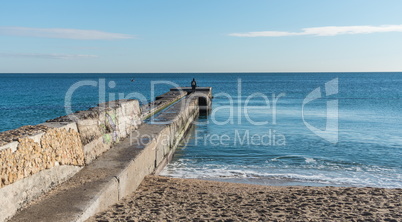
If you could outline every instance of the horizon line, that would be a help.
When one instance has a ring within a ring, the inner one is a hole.
[[[0,72],[0,74],[198,74],[218,74],[223,73],[221,74],[234,73],[402,73],[402,71],[306,71],[308,72],[302,71],[298,71],[294,72],[290,71],[266,72],[232,72],[228,71],[230,72],[28,72]]]

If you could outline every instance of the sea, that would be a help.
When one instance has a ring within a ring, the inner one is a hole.
[[[176,86],[190,86],[191,79],[195,78],[199,87],[212,87],[213,91],[212,108],[209,112],[201,114],[179,146],[171,163],[166,166],[161,175],[180,178],[190,178],[278,186],[340,186],[402,188],[402,73],[379,73],[154,73],[114,74],[100,73],[70,74],[66,73],[50,74],[0,74],[0,132],[17,128],[26,125],[35,125],[71,112],[87,109],[105,101],[120,99],[137,99],[143,104],[150,102],[157,96]]]

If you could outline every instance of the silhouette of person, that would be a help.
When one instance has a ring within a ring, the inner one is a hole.
[[[192,91],[194,92],[197,86],[197,84],[194,78],[193,79],[191,83]]]

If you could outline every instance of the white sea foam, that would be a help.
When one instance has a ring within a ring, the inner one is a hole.
[[[306,163],[316,163],[316,160],[314,158],[310,158],[306,157],[305,160]]]
[[[352,167],[348,170],[342,169],[338,166],[331,166],[324,169],[319,167],[307,171],[302,168],[296,168],[291,166],[274,168],[265,168],[261,166],[251,166],[243,167],[235,165],[221,165],[217,164],[199,165],[188,162],[184,159],[170,164],[161,172],[161,175],[179,178],[212,179],[212,180],[233,179],[258,179],[259,183],[268,184],[263,181],[270,181],[274,180],[283,181],[293,181],[308,185],[312,183],[326,185],[351,186],[366,187],[364,186],[391,188],[402,188],[402,177],[400,174],[395,177],[395,172],[389,169],[384,169],[377,167],[370,168],[370,170],[364,169],[360,166]],[[310,158],[305,158],[306,164],[317,163],[316,159]]]

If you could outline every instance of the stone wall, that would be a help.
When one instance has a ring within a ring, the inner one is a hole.
[[[9,142],[8,143],[3,139],[0,148],[0,195],[2,198],[0,202],[0,221],[2,221],[33,200],[47,192],[55,186],[67,180],[81,169],[84,164],[84,157],[81,140],[75,123],[65,124],[55,123],[32,126],[25,126],[15,130],[1,133],[0,138],[5,135]],[[13,135],[11,141],[9,135]]]
[[[19,209],[23,207],[28,203],[42,195],[60,183],[65,181],[78,172],[83,166],[88,164],[121,140],[126,137],[141,124],[141,114],[138,100],[121,100],[105,103],[85,111],[81,111],[70,115],[57,118],[35,126],[24,126],[20,128],[0,133],[0,195],[2,199],[0,203],[0,222],[12,215]]]
[[[98,105],[98,106],[85,111],[80,111],[70,115],[61,117],[47,121],[48,123],[57,122],[72,122],[76,123],[83,146],[84,158],[85,164],[89,164],[95,159],[110,148],[114,144],[118,143],[121,139],[126,137],[141,124],[141,112],[138,100],[119,100],[101,104]]]
[[[58,128],[46,127],[44,131],[31,136],[19,138],[9,144],[3,145],[0,149],[0,175],[1,179],[0,184],[0,188],[37,173],[43,170],[51,168],[58,165],[63,165],[84,166],[84,158],[81,140],[78,132],[71,128]]]
[[[119,100],[105,103],[85,111],[81,111],[70,115],[57,118],[35,126],[25,126],[18,129],[0,133],[0,188],[13,183],[18,180],[28,177],[43,170],[51,168],[55,166],[62,165],[82,166],[89,163],[111,147],[121,139],[126,137],[141,124],[141,114],[139,104],[137,100]]]

